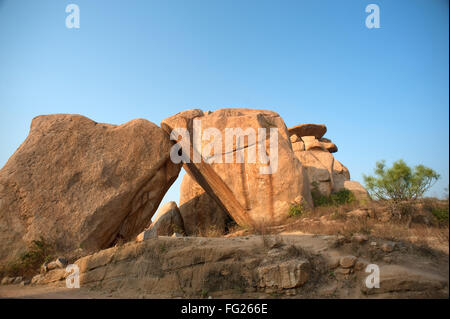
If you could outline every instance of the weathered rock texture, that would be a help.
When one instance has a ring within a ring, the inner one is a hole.
[[[300,137],[305,136],[313,136],[317,139],[321,139],[325,134],[327,131],[326,125],[322,124],[300,124],[289,129],[289,135],[294,135],[294,134]]]
[[[88,251],[106,248],[119,239],[132,239],[148,224],[167,190],[177,177],[181,166],[170,162],[169,153],[173,144],[170,140],[168,134],[156,125],[144,119],[137,119],[118,126],[98,123],[79,115],[60,115],[39,116],[33,119],[28,137],[0,171],[0,260],[12,258],[32,240],[42,237],[57,244],[58,251],[66,251],[80,247]]]
[[[353,192],[358,200],[370,200],[367,192],[357,181],[350,181],[350,175],[349,171],[345,166],[335,159],[332,154],[338,151],[337,146],[329,139],[323,137],[327,130],[326,126],[322,124],[301,124],[289,129],[290,139],[295,154],[302,164],[305,169],[310,185],[311,190],[317,190],[321,194],[328,197],[330,194],[344,189],[348,189]]]
[[[170,236],[175,233],[185,233],[183,219],[181,216],[180,211],[175,202],[171,201],[163,205],[158,211],[153,221],[149,227],[143,232],[138,235],[137,241],[141,241],[151,237],[162,236]]]
[[[343,187],[346,189],[350,190],[360,202],[369,201],[371,200],[368,192],[367,191],[359,182],[346,180],[344,183]]]
[[[185,174],[181,182],[179,207],[184,223],[185,230],[188,235],[199,235],[207,233],[209,231],[217,231],[223,233],[227,230],[227,227],[232,221],[231,217],[219,206],[213,198],[208,195],[205,191],[189,174]]]
[[[367,242],[358,244],[358,257],[348,254],[355,249],[355,243],[345,242],[338,236],[284,234],[275,235],[222,238],[210,238],[188,237],[180,238],[160,237],[137,243],[133,242],[103,250],[75,261],[80,270],[80,289],[94,288],[109,293],[109,297],[185,298],[200,297],[260,298],[274,293],[281,297],[285,295],[298,298],[448,298],[448,254],[436,254],[431,265],[428,256],[421,253],[419,247],[403,244],[397,250],[387,253],[377,246],[373,247]],[[33,277],[32,285],[65,286],[67,273],[61,268]],[[374,263],[380,267],[380,288],[367,288],[366,281],[369,275],[365,267]],[[383,256],[390,256],[391,262],[384,261]],[[10,284],[9,278],[5,284]]]
[[[193,131],[194,119],[201,121],[201,131],[214,127],[221,135],[221,150],[220,155],[222,163],[215,162],[207,163],[202,159],[200,163],[193,162],[197,154],[202,154],[202,150],[211,142],[211,138],[199,139],[199,145],[184,145],[185,151],[189,148],[190,162],[184,165],[187,172],[216,202],[224,211],[231,215],[236,222],[241,225],[249,225],[257,223],[276,224],[283,223],[288,217],[288,211],[291,204],[295,202],[303,202],[307,205],[313,206],[308,183],[305,177],[303,168],[292,150],[287,129],[281,117],[275,112],[262,110],[242,109],[223,109],[205,114],[200,110],[190,110],[175,115],[163,121],[160,126],[169,133],[175,128],[185,128],[189,131],[192,142],[194,140]],[[276,143],[278,154],[278,164],[271,174],[261,174],[261,169],[268,168],[268,164],[263,164],[257,159],[255,164],[248,160],[248,151],[256,148],[257,143],[245,139],[243,145],[238,146],[235,140],[231,151],[225,149],[226,128],[240,128],[244,131],[251,129],[258,133],[258,128],[265,128],[267,136],[265,140],[266,154],[270,153],[269,132],[270,127],[278,130],[278,139]],[[243,163],[237,163],[236,154],[242,148],[246,154]],[[225,163],[227,155],[232,155],[233,163]],[[179,141],[183,139],[177,136]]]

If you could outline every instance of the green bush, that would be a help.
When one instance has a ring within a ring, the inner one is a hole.
[[[432,213],[436,218],[441,225],[448,225],[449,223],[449,210],[448,206],[446,207],[436,207],[432,209]]]
[[[392,168],[386,168],[385,161],[380,161],[376,163],[375,176],[369,176],[363,175],[366,187],[372,197],[374,197],[380,200],[392,200],[395,202],[410,200],[414,200],[422,197],[423,195],[440,177],[435,171],[422,165],[417,165],[412,169],[402,160],[394,162]]]
[[[347,189],[343,189],[343,190],[331,194],[330,196],[332,204],[337,206],[353,202],[356,199],[353,193]]]
[[[322,206],[329,206],[331,203],[331,199],[328,197],[321,194],[320,192],[313,190],[311,193],[313,200],[314,205],[315,207]]]
[[[208,297],[208,290],[204,288],[200,291],[200,294],[203,299],[204,297],[204,299]]]
[[[349,203],[355,201],[355,197],[353,193],[346,189],[333,193],[329,197],[325,196],[320,193],[317,187],[313,183],[313,189],[311,192],[314,204],[315,207],[324,206],[338,206]]]
[[[292,204],[289,209],[289,211],[288,213],[290,217],[299,217],[303,215],[308,211],[302,203],[299,204]]]

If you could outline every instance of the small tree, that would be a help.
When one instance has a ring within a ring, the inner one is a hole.
[[[380,161],[376,163],[375,176],[369,176],[363,175],[364,181],[367,189],[372,196],[378,199],[385,200],[389,200],[390,199],[396,202],[408,200],[414,200],[423,196],[423,194],[441,177],[433,169],[420,165],[415,166],[412,170],[403,160],[394,161],[392,168],[386,168],[385,161]]]

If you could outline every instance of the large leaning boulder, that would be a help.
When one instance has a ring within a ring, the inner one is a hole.
[[[180,188],[180,196],[179,207],[184,223],[185,230],[188,235],[196,235],[206,233],[210,230],[212,230],[224,233],[232,220],[231,218],[216,202],[189,174],[185,174],[182,180]]]
[[[272,224],[281,224],[287,220],[290,204],[302,201],[306,206],[313,206],[308,183],[302,166],[293,152],[287,129],[281,117],[275,112],[263,110],[243,109],[222,109],[214,112],[204,113],[200,110],[191,110],[179,113],[163,121],[160,125],[179,142],[184,153],[184,167],[189,175],[206,191],[211,198],[240,225],[250,225],[259,223]],[[237,133],[240,128],[242,133],[256,132],[256,139],[245,137],[239,142],[231,132]],[[182,137],[183,128],[190,134],[187,139]],[[256,160],[252,160],[252,154],[256,154]],[[227,135],[231,142],[227,143]]]
[[[150,221],[165,193],[178,176],[181,166],[173,163],[170,159],[170,150],[173,144],[168,134],[156,125],[144,119],[137,119],[121,125],[114,125],[98,123],[79,115],[57,114],[33,118],[29,135],[0,171],[0,260],[13,258],[31,241],[41,237],[57,244],[57,249],[62,252],[80,248],[90,251],[105,248],[120,240],[129,240],[135,237]]]

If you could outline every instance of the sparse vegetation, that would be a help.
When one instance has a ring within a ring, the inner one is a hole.
[[[448,205],[447,207],[443,207],[441,208],[437,207],[432,209],[432,213],[436,218],[438,221],[440,225],[448,225],[449,223],[449,210]]]
[[[253,224],[247,229],[248,233],[254,234],[261,235],[263,236],[271,233],[271,229],[268,226],[264,221],[260,221]]]
[[[448,198],[444,200],[440,200],[433,198],[425,198],[421,201],[423,206],[423,210],[430,212],[435,218],[439,226],[444,227],[448,227],[449,223],[449,203]]]
[[[235,224],[229,226],[227,230],[227,234],[242,233],[244,233],[250,227],[247,227],[241,226],[236,223],[233,223]]]
[[[358,233],[394,241],[404,241],[431,247],[448,253],[448,201],[431,198],[425,198],[418,201],[399,203],[403,210],[401,214],[409,214],[400,218],[400,214],[396,215],[391,210],[393,201],[372,201],[363,207],[357,201],[339,206],[327,206],[315,207],[308,216],[297,223],[293,223],[284,228],[283,231],[298,231],[315,234],[341,235],[348,239]],[[357,209],[371,211],[371,216],[358,218],[349,216],[348,213]],[[391,219],[384,219],[389,215]]]
[[[351,203],[355,201],[355,197],[352,192],[346,189],[341,190],[337,192],[333,193],[329,196],[322,195],[319,190],[316,182],[315,182],[312,189],[311,193],[315,207],[326,206],[337,206],[346,204]]]
[[[299,231],[307,233],[318,234],[341,235],[348,239],[354,234],[362,234],[394,241],[402,240],[416,244],[430,245],[435,248],[448,252],[448,201],[431,198],[424,198],[416,201],[405,201],[393,206],[393,201],[385,201],[373,200],[363,205],[355,200],[339,205],[332,205],[318,206],[304,214],[294,214],[294,216],[301,216],[287,225],[274,227],[263,223],[247,228],[238,227],[236,230],[240,236],[253,234],[262,236],[263,246],[269,249],[273,244],[271,237],[282,232]],[[369,216],[359,217],[353,216],[349,213],[356,210],[368,211]]]
[[[211,224],[209,225],[199,226],[196,232],[195,236],[198,237],[222,237],[226,232],[225,230],[220,228],[216,225]]]
[[[343,189],[343,190],[337,192],[330,195],[332,205],[334,205],[336,206],[351,203],[355,201],[355,197],[353,193],[347,189]]]
[[[165,244],[163,242],[161,245],[160,243],[159,249],[160,253],[165,253],[167,250],[167,248]]]
[[[240,294],[244,294],[245,292],[245,288],[243,287],[235,286],[233,290],[237,292],[236,293]]]
[[[172,229],[174,233],[178,233],[184,235],[185,235],[185,231],[184,233],[183,229],[181,229],[179,225],[175,224],[171,224]]]
[[[202,289],[200,293],[201,297],[203,298],[207,298],[208,296],[208,290],[206,289]]]
[[[339,210],[335,210],[330,216],[330,219],[333,220],[346,220],[347,216],[344,211]]]
[[[21,254],[15,261],[11,262],[0,269],[0,277],[6,276],[13,277],[18,276],[27,277],[31,277],[39,271],[40,267],[43,263],[51,261],[54,256],[53,254],[54,252],[53,246],[47,241],[42,237],[38,240],[33,240],[26,251]]]
[[[307,252],[302,248],[301,247],[290,244],[286,250],[287,255],[291,257],[298,258],[303,258],[310,259],[311,257],[309,253]]]
[[[219,229],[218,228],[216,225],[210,225],[206,231],[204,237],[221,237],[223,235],[223,231]]]
[[[307,212],[307,210],[304,204],[302,203],[295,203],[297,204],[292,204],[289,209],[289,211],[288,213],[290,217],[295,217],[293,218],[304,216]]]
[[[319,192],[315,192],[314,190],[310,193],[312,194],[313,202],[315,207],[325,206],[329,205],[330,201],[330,199]]]

